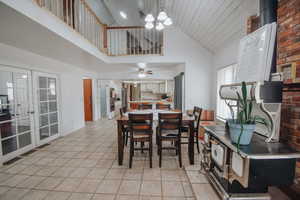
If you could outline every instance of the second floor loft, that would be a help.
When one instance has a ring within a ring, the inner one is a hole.
[[[164,36],[163,31],[159,31],[155,29],[147,29],[142,26],[110,26],[102,22],[92,9],[90,4],[85,0],[32,0],[39,6],[57,17],[99,49],[103,53],[107,54],[109,56],[141,55],[163,55],[163,38]]]

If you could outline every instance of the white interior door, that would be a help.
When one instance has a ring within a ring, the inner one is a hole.
[[[1,145],[0,143],[1,162],[7,161],[33,148],[34,148],[34,121],[33,117],[31,73],[30,71],[0,65],[0,125]]]
[[[36,120],[37,124],[36,129],[36,136],[38,145],[41,145],[47,143],[56,138],[60,136],[59,125],[59,93],[59,84],[58,77],[53,74],[34,72],[34,91],[35,99],[37,103],[35,104],[36,108]]]

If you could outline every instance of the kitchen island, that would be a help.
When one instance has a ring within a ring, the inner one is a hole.
[[[171,108],[173,104],[172,104],[173,103],[165,100],[141,100],[139,101],[129,101],[130,109],[134,109],[134,110],[138,109],[140,104],[152,104],[152,107],[155,108],[155,105],[158,104],[171,104],[171,106]]]

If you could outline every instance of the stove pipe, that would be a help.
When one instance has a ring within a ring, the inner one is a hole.
[[[260,25],[262,26],[273,22],[277,22],[277,7],[278,1],[276,0],[261,0],[259,1],[260,11]],[[272,62],[271,73],[276,73],[276,64],[277,46],[277,41],[276,39],[274,50]],[[270,78],[271,76],[271,74],[270,73]]]

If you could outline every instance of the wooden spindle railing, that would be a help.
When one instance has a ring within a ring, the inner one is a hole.
[[[163,49],[163,32],[156,31],[155,29],[149,30],[139,26],[121,27],[109,27],[101,22],[97,16],[86,2],[85,0],[33,0],[42,8],[46,9],[66,23],[70,27],[79,33],[90,42],[96,46],[100,51],[110,56],[135,55],[145,55],[154,54],[162,55]]]
[[[46,9],[59,18],[64,21],[67,25],[81,34],[85,38],[94,45],[101,51],[106,53],[105,45],[104,44],[105,38],[106,32],[105,34],[106,28],[105,30],[106,25],[102,23],[96,15],[85,1],[86,0],[34,0],[39,6]]]
[[[130,26],[128,27],[107,27],[107,38],[108,36],[107,52],[109,56],[137,55],[145,55],[156,54],[162,55],[163,49],[163,32],[157,31],[154,29],[148,30],[143,27],[137,26]]]

